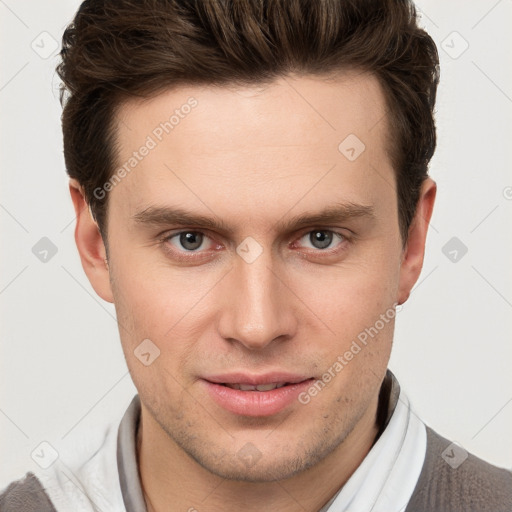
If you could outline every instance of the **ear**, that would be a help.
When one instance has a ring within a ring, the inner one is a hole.
[[[400,272],[400,278],[397,302],[402,305],[408,298],[413,287],[420,275],[423,264],[426,240],[428,228],[432,213],[436,195],[436,184],[431,178],[427,178],[422,185],[415,215],[408,230],[408,239],[403,253]]]
[[[106,251],[105,246],[96,222],[93,218],[81,186],[75,179],[70,179],[69,186],[70,192],[76,215],[75,240],[82,264],[84,270],[92,286],[98,295],[107,302],[114,302],[110,284],[110,279]]]

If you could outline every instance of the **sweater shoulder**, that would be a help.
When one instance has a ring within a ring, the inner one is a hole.
[[[23,477],[10,483],[7,487],[0,491],[0,512],[56,512],[56,510],[38,478],[31,472],[27,472]]]
[[[467,452],[462,448],[446,439],[427,426],[427,448],[423,468],[412,496],[405,512],[512,512],[512,472],[495,466]]]

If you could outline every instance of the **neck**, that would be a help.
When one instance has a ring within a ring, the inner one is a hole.
[[[137,438],[138,464],[148,512],[162,512],[168,510],[171,502],[174,510],[182,510],[204,512],[214,511],[233,512],[243,508],[246,512],[266,510],[279,510],[283,512],[302,512],[306,510],[320,510],[346,482],[361,463],[370,450],[378,434],[377,415],[378,400],[376,398],[352,431],[332,453],[316,465],[290,478],[278,481],[258,483],[226,480],[206,470],[190,457],[167,435],[143,407]]]

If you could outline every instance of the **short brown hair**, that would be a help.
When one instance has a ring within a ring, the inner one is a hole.
[[[439,63],[437,49],[431,37],[417,25],[417,15],[413,2],[408,0],[86,0],[81,5],[73,21],[64,31],[60,62],[57,71],[63,82],[61,87],[62,121],[65,161],[68,174],[80,183],[106,243],[108,197],[98,200],[93,191],[110,180],[116,166],[116,144],[115,115],[123,100],[132,97],[150,97],[178,85],[203,84],[230,84],[253,85],[266,83],[288,74],[326,76],[350,67],[370,72],[378,78],[386,97],[389,128],[389,154],[395,171],[400,230],[404,244],[415,211],[422,182],[427,177],[428,165],[437,143],[433,113],[439,76]]]

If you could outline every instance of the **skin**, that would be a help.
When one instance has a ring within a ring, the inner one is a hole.
[[[266,87],[224,87],[189,86],[167,91],[149,100],[124,103],[118,114],[119,165],[125,162],[163,120],[193,96],[199,104],[110,192],[108,218],[108,253],[77,182],[71,179],[70,190],[77,214],[75,237],[84,269],[98,296],[115,304],[124,354],[143,407],[138,439],[139,468],[149,510],[191,510],[206,511],[317,510],[343,485],[368,453],[376,436],[377,396],[387,368],[393,337],[393,319],[306,405],[296,402],[273,416],[253,418],[228,412],[211,400],[200,377],[227,372],[242,371],[259,374],[279,369],[320,379],[359,335],[395,304],[405,302],[421,271],[428,225],[437,189],[432,179],[425,180],[405,248],[400,237],[394,173],[388,154],[385,98],[376,78],[368,74],[346,72],[332,80],[300,76],[281,78]],[[148,225],[134,221],[134,215],[150,206],[174,206],[224,222],[230,231],[185,224]],[[286,229],[279,223],[341,203],[371,207],[372,215],[353,216]],[[351,162],[337,148],[348,134],[355,134],[365,145],[365,151]],[[160,356],[145,367],[133,353],[144,339],[150,339],[160,349]],[[204,233],[203,244],[194,252],[180,244],[180,238],[163,239],[184,230]],[[263,250],[256,260],[248,264],[235,250],[250,235]],[[255,464],[248,464],[236,453],[249,442],[260,456]],[[319,248],[309,235],[317,230],[334,236],[328,248]]]

